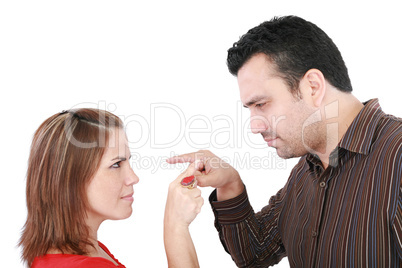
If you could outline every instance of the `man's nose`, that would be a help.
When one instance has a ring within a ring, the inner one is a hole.
[[[265,132],[268,128],[269,124],[266,118],[262,116],[256,115],[254,115],[250,117],[250,127],[253,134],[258,134],[262,132]]]

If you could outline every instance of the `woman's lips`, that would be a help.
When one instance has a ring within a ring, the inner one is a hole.
[[[133,201],[134,200],[133,195],[133,193],[126,195],[120,198],[127,201]]]

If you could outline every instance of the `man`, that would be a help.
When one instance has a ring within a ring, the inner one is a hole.
[[[270,147],[274,147],[281,158],[302,157],[293,169],[286,184],[259,213],[254,212],[248,200],[246,189],[237,171],[208,151],[186,154],[169,159],[170,163],[195,162],[198,185],[217,188],[209,197],[216,219],[215,224],[223,245],[239,267],[266,267],[277,263],[286,255],[291,267],[402,267],[402,194],[401,190],[402,164],[402,119],[384,114],[376,98],[363,104],[351,94],[352,88],[345,64],[338,49],[329,37],[314,24],[292,15],[265,22],[251,30],[229,49],[227,62],[230,72],[237,77],[242,104],[250,110],[252,132],[261,135]]]

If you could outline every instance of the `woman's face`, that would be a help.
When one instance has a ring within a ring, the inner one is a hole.
[[[123,129],[116,129],[110,133],[109,142],[101,161],[99,168],[89,183],[87,190],[87,195],[89,206],[87,213],[89,224],[94,223],[100,224],[104,220],[109,219],[116,220],[128,218],[132,214],[133,193],[133,185],[138,183],[139,179],[133,171],[129,163],[130,155],[126,135]]]

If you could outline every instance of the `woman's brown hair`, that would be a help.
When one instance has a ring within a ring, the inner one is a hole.
[[[87,205],[86,186],[97,170],[104,152],[107,146],[110,130],[123,127],[121,120],[110,112],[96,109],[76,109],[56,114],[44,121],[35,133],[33,139],[28,164],[26,194],[27,210],[28,214],[19,244],[22,248],[22,258],[30,267],[35,257],[42,256],[50,250],[58,250],[64,253],[83,255],[87,254],[87,246],[94,246],[89,240],[89,230],[85,223]]]

